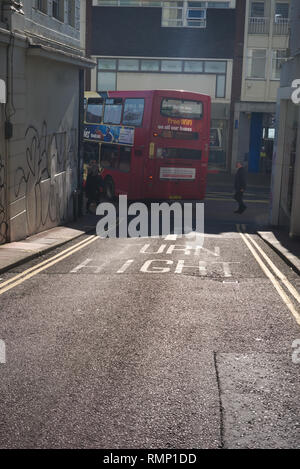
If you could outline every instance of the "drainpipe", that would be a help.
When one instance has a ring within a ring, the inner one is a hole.
[[[82,216],[82,211],[83,195],[82,190],[83,168],[83,124],[84,102],[84,70],[80,68],[79,73],[79,98],[78,127],[78,146],[77,177],[77,188],[74,192],[74,217],[76,220],[78,216]]]

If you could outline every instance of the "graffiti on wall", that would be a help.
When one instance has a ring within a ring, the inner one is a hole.
[[[2,154],[0,152],[0,244],[2,244],[6,242],[7,238],[8,228],[6,212],[6,187],[5,170],[5,166],[4,161],[2,157]]]
[[[72,191],[76,188],[77,174],[77,132],[75,128],[54,133],[48,133],[47,124],[44,120],[40,132],[35,126],[29,125],[25,133],[25,157],[20,165],[15,169],[14,178],[14,195],[16,200],[24,198],[26,206],[27,236],[69,220],[72,213]]]

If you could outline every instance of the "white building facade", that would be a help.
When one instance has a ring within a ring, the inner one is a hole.
[[[78,188],[80,172],[81,101],[83,97],[83,70],[93,66],[92,60],[86,60],[84,35],[80,33],[81,15],[85,15],[85,2],[74,0],[26,0],[24,1],[0,1],[1,12],[0,25],[0,78],[6,86],[5,102],[0,105],[0,243],[18,240],[68,221],[73,218],[73,192]]]
[[[249,172],[271,172],[271,165],[275,128],[275,119],[277,92],[279,87],[281,66],[287,60],[290,28],[290,0],[246,0],[246,10],[241,98],[239,103],[235,104],[231,170],[234,171],[237,160],[247,163]],[[265,160],[261,157],[265,158],[264,153],[268,153]]]

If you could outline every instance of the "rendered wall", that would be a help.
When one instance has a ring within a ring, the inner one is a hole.
[[[67,2],[64,2],[64,15],[65,19],[64,22],[58,20],[52,17],[51,10],[52,6],[52,2],[48,2],[48,15],[44,14],[35,8],[36,4],[36,0],[24,0],[25,26],[24,25],[25,30],[32,34],[51,39],[65,45],[69,45],[75,47],[80,47],[80,3],[84,4],[86,1],[75,0],[75,28],[67,24]]]
[[[119,72],[117,76],[117,90],[166,89],[181,89],[209,95],[213,102],[230,102],[231,71],[232,69],[231,64],[228,67],[227,79],[226,96],[225,98],[215,98],[216,86],[216,75],[205,75],[171,74],[123,73]]]
[[[0,244],[5,242],[7,234],[7,221],[6,198],[6,183],[5,160],[5,146],[4,133],[5,111],[5,104],[0,104]],[[0,43],[0,78],[6,82],[6,49],[5,45]]]
[[[8,169],[10,240],[14,241],[47,229],[69,220],[72,216],[73,211],[72,200],[72,191],[77,187],[77,156],[78,114],[79,110],[78,95],[78,68],[68,65],[48,60],[44,58],[28,56],[25,48],[15,48],[14,55],[14,103],[15,113],[11,118],[14,128],[13,138],[9,142],[9,165]]]

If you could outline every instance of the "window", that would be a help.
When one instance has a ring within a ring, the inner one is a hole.
[[[265,79],[266,56],[266,50],[264,49],[250,49],[249,51],[248,49],[247,66],[247,77],[250,78],[256,78]]]
[[[287,3],[276,3],[275,10],[275,22],[277,18],[288,18],[289,16],[289,4]]]
[[[119,163],[119,150],[117,146],[110,145],[106,145],[102,144],[101,149],[101,151],[100,166],[104,168],[117,169],[118,169]]]
[[[139,69],[139,61],[135,59],[119,59],[119,65],[118,67],[119,71],[138,71]]]
[[[114,91],[116,88],[116,73],[114,72],[98,72],[97,83],[97,91]]]
[[[98,70],[116,70],[117,66],[117,60],[115,59],[98,59]]]
[[[37,0],[37,9],[42,12],[46,14],[47,12],[48,14],[48,0]]]
[[[252,2],[251,5],[251,9],[250,16],[253,17],[264,17],[264,2]]]
[[[216,98],[225,98],[225,89],[226,79],[225,75],[217,75],[216,78]]]
[[[182,70],[182,61],[176,60],[162,60],[161,63],[161,71],[168,72],[181,72]]]
[[[52,13],[53,17],[63,22],[64,20],[64,0],[53,0],[52,3]]]
[[[165,27],[182,27],[183,25],[183,2],[166,2],[162,9],[162,26]]]
[[[185,61],[184,64],[184,72],[191,73],[203,73],[203,62],[199,61]]]
[[[153,60],[149,59],[151,60],[141,60],[141,71],[151,71],[156,72],[154,71],[159,71],[159,64],[160,64],[159,60]]]
[[[221,148],[222,146],[222,133],[220,128],[211,128],[210,131],[210,148]]]
[[[123,119],[123,123],[124,125],[135,126],[141,126],[142,124],[144,109],[144,99],[133,99],[130,98],[125,100]]]
[[[68,0],[67,4],[68,10],[68,24],[73,27],[75,27],[75,0]]]
[[[211,74],[220,73],[226,73],[226,62],[212,61],[206,61],[205,64],[205,73],[213,73]]]
[[[83,152],[84,164],[90,164],[90,161],[95,160],[98,162],[99,156],[99,145],[98,143],[90,142],[84,142],[83,145]]]
[[[202,102],[173,99],[163,98],[161,105],[161,114],[165,116],[172,117],[182,118],[199,119],[202,117],[202,109],[203,107]]]
[[[286,50],[273,50],[272,53],[272,64],[271,75],[271,79],[278,80],[280,79],[280,76],[281,68],[283,64],[286,60],[287,54]]]
[[[97,91],[113,91],[117,89],[117,73],[128,72],[166,73],[175,74],[183,73],[190,74],[217,74],[226,75],[227,65],[227,61],[213,60],[206,61],[193,59],[189,60],[167,59],[135,59],[113,58],[99,58],[97,62]]]
[[[199,2],[189,1],[183,0],[185,1],[167,2],[162,3],[162,27],[196,27],[201,28],[206,27],[206,6],[207,2]]]
[[[89,123],[93,123],[98,124],[102,122],[103,105],[103,101],[101,99],[95,98],[90,98],[88,101],[86,112],[86,122]]]
[[[102,144],[101,149],[100,167],[104,168],[115,169],[125,172],[129,172],[131,163],[131,154],[132,148],[126,146],[118,148],[118,146]]]
[[[196,2],[188,2],[188,6],[186,16],[187,21],[186,22],[185,26],[194,27],[201,27],[202,23],[206,27],[206,10],[207,9],[203,8],[196,7]]]
[[[131,159],[131,147],[122,147],[120,148],[119,165],[119,170],[124,172],[128,172],[130,171]]]
[[[125,6],[132,7],[130,6],[138,7],[136,6],[143,7],[163,7],[166,3],[170,4],[180,4],[187,3],[187,0],[177,1],[173,0],[168,2],[165,0],[97,0],[97,6],[122,6],[127,7]],[[195,6],[211,8],[230,8],[230,1],[213,1],[209,0],[201,1],[196,1],[192,0],[194,1],[188,2],[195,4]]]
[[[121,120],[122,112],[122,101],[117,98],[113,99],[106,99],[104,113],[104,123],[113,124],[120,124]]]

